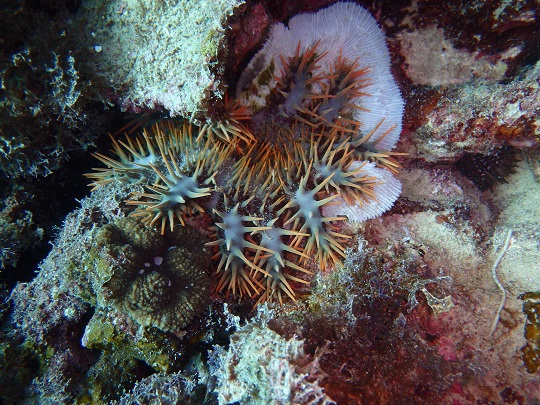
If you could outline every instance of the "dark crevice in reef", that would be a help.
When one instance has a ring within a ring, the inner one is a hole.
[[[63,164],[61,168],[44,177],[27,177],[15,179],[5,179],[0,182],[0,192],[4,205],[0,207],[0,211],[6,209],[6,201],[11,201],[14,205],[10,213],[5,214],[11,221],[19,226],[27,227],[17,233],[17,239],[26,239],[25,248],[18,251],[19,255],[15,265],[8,263],[0,274],[0,281],[4,281],[9,287],[13,287],[17,282],[28,282],[35,276],[39,263],[46,258],[51,249],[51,245],[67,214],[80,207],[80,200],[91,193],[87,179],[83,177],[83,173],[90,172],[95,165],[95,160],[88,151],[80,148],[69,153],[69,159]],[[93,144],[105,145],[104,150],[110,149],[110,142],[107,134],[107,130],[113,131],[122,127],[126,122],[119,113],[114,114],[109,111],[109,117],[104,124],[107,128]],[[94,119],[98,122],[105,113],[103,109],[94,111]],[[22,225],[17,224],[24,218],[31,218]],[[7,248],[13,241],[4,241]]]
[[[20,252],[20,256],[15,266],[9,266],[1,273],[1,277],[8,285],[12,286],[18,281],[26,282],[33,278],[40,262],[47,256],[51,248],[50,242],[54,239],[55,233],[61,226],[65,216],[79,206],[79,200],[88,193],[86,182],[81,174],[81,168],[86,165],[85,169],[90,170],[92,162],[86,157],[87,153],[80,151],[66,163],[62,170],[58,170],[46,177],[18,179],[16,184],[6,184],[4,190],[20,202],[16,209],[17,213],[31,212],[32,218],[32,223],[28,232],[42,234],[41,239],[36,241]],[[32,237],[23,233],[19,237]]]
[[[37,11],[46,13],[49,17],[53,18],[57,16],[57,15],[66,11],[72,14],[76,13],[80,6],[82,2],[81,0],[26,0],[25,4],[29,9]]]

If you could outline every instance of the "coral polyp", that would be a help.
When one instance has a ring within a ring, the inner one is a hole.
[[[375,25],[375,38],[367,38],[367,48],[379,45],[375,63],[371,64],[365,49],[355,53],[359,38],[350,38],[336,46],[335,40],[340,34],[326,23],[321,25],[318,37],[304,31],[312,23],[299,17],[290,20],[290,30],[274,27],[269,40],[240,78],[235,98],[225,95],[223,116],[199,126],[185,121],[178,128],[169,123],[159,123],[142,137],[112,142],[117,159],[95,154],[108,167],[87,175],[98,186],[115,180],[143,184],[147,191],[134,193],[126,204],[136,207],[132,215],[139,217],[148,225],[160,225],[163,234],[167,227],[174,233],[176,224],[185,225],[188,217],[205,213],[212,216],[214,241],[207,244],[215,249],[216,290],[230,295],[254,297],[259,302],[297,298],[297,290],[301,284],[309,284],[311,275],[317,267],[324,269],[338,265],[345,256],[345,247],[350,237],[343,229],[347,220],[373,218],[389,208],[400,192],[399,182],[391,176],[400,167],[390,150],[396,143],[401,125],[402,102],[395,84],[390,80],[388,87],[388,67],[381,63],[389,60],[382,35]],[[354,4],[340,3],[309,17],[317,20],[330,12],[360,14],[364,20],[370,15]],[[381,118],[375,108],[390,112],[390,116]]]

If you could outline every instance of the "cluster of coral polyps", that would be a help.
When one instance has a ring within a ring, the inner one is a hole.
[[[393,176],[399,166],[390,150],[395,146],[401,129],[402,99],[389,71],[389,57],[382,34],[372,16],[362,8],[352,3],[338,3],[315,14],[300,15],[291,19],[287,28],[280,24],[274,26],[267,43],[247,68],[240,79],[235,100],[226,97],[222,119],[199,126],[186,122],[179,126],[168,123],[160,123],[141,137],[113,142],[115,157],[95,156],[108,167],[87,175],[95,186],[114,181],[125,181],[144,184],[147,192],[134,194],[127,204],[137,206],[133,214],[149,225],[159,224],[163,233],[168,227],[172,232],[178,221],[183,226],[187,217],[207,212],[213,216],[215,240],[208,244],[215,247],[218,279],[217,291],[259,298],[257,303],[287,297],[296,300],[295,285],[308,284],[312,258],[323,268],[337,265],[344,256],[344,245],[349,237],[340,230],[343,220],[360,221],[378,216],[392,206],[400,191],[400,184]]]

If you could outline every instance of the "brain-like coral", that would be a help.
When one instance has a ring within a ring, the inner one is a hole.
[[[210,265],[210,254],[204,247],[205,237],[193,228],[184,227],[164,238],[153,229],[131,218],[122,218],[104,226],[95,238],[100,253],[97,266],[103,283],[97,297],[110,304],[118,310],[128,313],[135,321],[144,326],[153,326],[165,331],[175,331],[184,328],[192,319],[206,308],[209,295],[209,280],[206,272]]]
[[[116,180],[143,184],[147,192],[135,194],[127,203],[136,207],[133,216],[140,216],[147,225],[160,224],[162,234],[168,228],[175,233],[175,223],[185,224],[187,218],[204,213],[213,215],[213,241],[207,244],[215,249],[217,291],[236,295],[256,297],[259,302],[288,297],[294,301],[302,284],[309,284],[310,275],[317,266],[323,269],[339,264],[344,256],[345,245],[350,237],[343,230],[344,220],[361,221],[378,216],[391,207],[400,192],[400,184],[393,176],[399,167],[392,149],[400,136],[403,102],[389,70],[389,57],[383,35],[372,16],[362,8],[352,3],[338,3],[317,13],[298,16],[290,20],[288,28],[280,24],[273,27],[269,40],[248,66],[239,81],[235,98],[225,97],[222,115],[201,125],[185,122],[179,125],[160,123],[141,137],[114,142],[115,157],[95,155],[106,167],[87,175],[96,187]],[[165,283],[157,275],[145,279],[159,291]],[[137,290],[136,295],[144,298],[146,292]]]

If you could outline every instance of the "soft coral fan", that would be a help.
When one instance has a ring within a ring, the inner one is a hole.
[[[138,206],[135,214],[143,217],[151,225],[160,221],[163,233],[168,219],[172,231],[176,216],[183,225],[185,217],[204,211],[213,214],[215,256],[218,276],[217,291],[259,298],[258,302],[287,297],[295,300],[298,285],[307,284],[314,260],[322,269],[338,264],[344,256],[344,245],[349,237],[340,230],[348,214],[350,220],[364,220],[380,215],[392,205],[400,191],[400,184],[393,176],[399,166],[389,149],[393,148],[399,136],[403,103],[389,70],[389,58],[382,34],[373,18],[363,8],[351,3],[339,3],[318,13],[294,17],[287,28],[280,24],[274,26],[268,42],[250,64],[240,79],[236,100],[225,98],[225,110],[220,121],[207,123],[199,127],[185,123],[182,127],[158,126],[153,136],[146,134],[141,140],[113,143],[118,160],[96,155],[108,168],[89,175],[97,185],[115,180],[141,182],[152,192],[136,194],[129,204]]]

